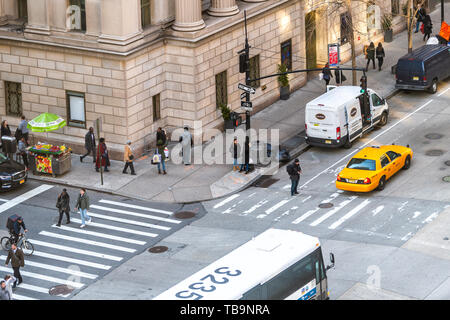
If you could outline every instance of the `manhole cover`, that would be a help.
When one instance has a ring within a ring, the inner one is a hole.
[[[174,216],[179,219],[186,219],[193,218],[195,216],[195,212],[189,211],[181,211],[176,213],[175,212]]]
[[[261,179],[254,184],[255,187],[266,188],[267,188],[278,181],[280,180],[278,179],[271,178],[268,176],[263,176]]]
[[[152,253],[160,253],[164,252],[168,250],[168,247],[164,246],[157,246],[150,248],[148,251]]]
[[[450,160],[446,161],[445,160],[445,165],[450,166]]]
[[[433,140],[441,139],[444,136],[441,134],[435,133],[432,133],[425,135],[425,138]]]
[[[74,288],[67,285],[58,285],[49,289],[49,294],[55,296],[62,295],[66,295],[71,293],[74,289]]]
[[[321,203],[320,205],[319,203],[319,208],[329,208],[333,207],[333,203]]]
[[[438,149],[433,149],[435,150],[430,150],[426,152],[426,155],[431,156],[439,156],[443,155],[444,152],[443,151]]]
[[[445,182],[450,182],[450,176],[446,176],[441,179]]]

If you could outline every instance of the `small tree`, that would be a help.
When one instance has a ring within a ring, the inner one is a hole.
[[[223,119],[226,121],[230,120],[231,118],[231,110],[227,105],[222,103],[219,107],[221,111]]]

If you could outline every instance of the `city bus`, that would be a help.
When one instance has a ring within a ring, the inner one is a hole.
[[[327,286],[327,270],[334,267],[334,255],[330,253],[330,266],[325,267],[319,239],[297,231],[285,230],[271,228],[260,234],[241,246],[184,280],[154,298],[156,300],[288,300],[309,300],[314,299],[321,300],[330,298]]]

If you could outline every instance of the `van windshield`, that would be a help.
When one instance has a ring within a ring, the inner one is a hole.
[[[422,61],[414,60],[400,59],[402,60],[399,60],[397,65],[397,69],[403,71],[409,71],[412,73],[418,74],[422,74],[423,72],[423,65]]]
[[[367,170],[371,171],[375,171],[376,167],[376,165],[375,160],[365,159],[357,158],[353,158],[349,163],[347,166],[347,168],[352,169]]]

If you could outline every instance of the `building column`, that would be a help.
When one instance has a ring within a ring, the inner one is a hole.
[[[175,17],[175,22],[172,29],[179,31],[196,31],[206,27],[202,17],[202,5],[201,0],[176,0]]]
[[[235,0],[212,0],[211,2],[211,6],[208,11],[208,14],[212,16],[231,16],[236,14],[239,13],[239,9],[237,5]]]
[[[127,45],[143,37],[140,22],[140,0],[109,0],[107,1],[101,1],[101,33],[98,42],[116,45]]]
[[[27,2],[28,19],[28,23],[25,30],[26,33],[31,33],[43,35],[50,35],[50,19],[52,7],[52,3],[51,0],[35,0]]]
[[[175,16],[175,0],[153,0],[151,3],[151,24],[154,25],[163,24],[174,20]]]
[[[101,3],[95,0],[86,0],[85,4],[86,10],[86,35],[97,36],[101,34]]]
[[[0,0],[0,26],[7,24],[8,19],[7,18],[6,12],[4,6],[3,0]]]

